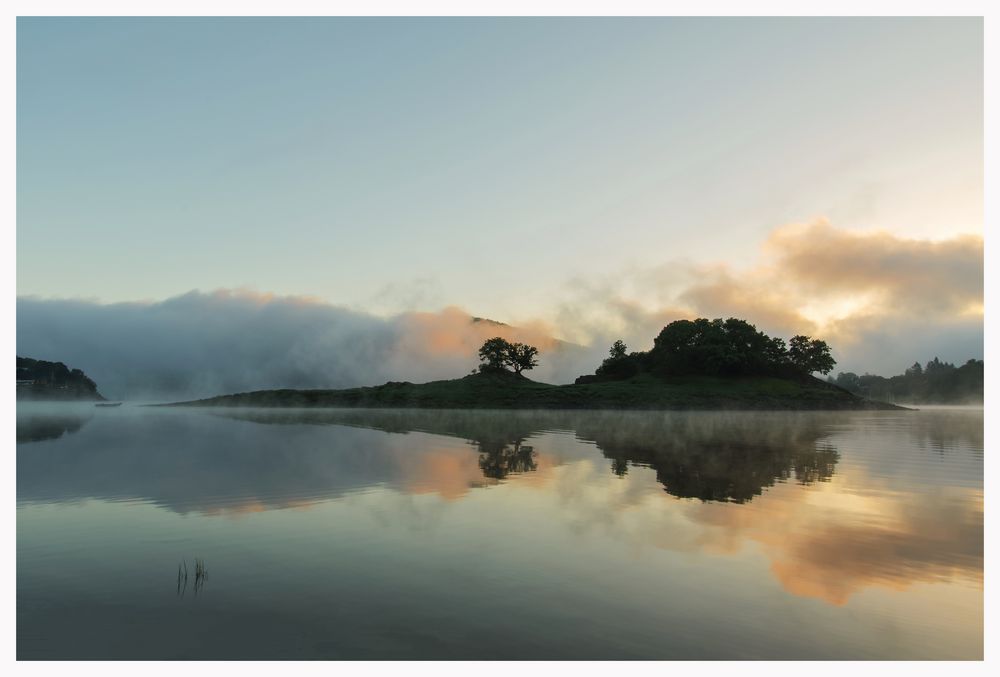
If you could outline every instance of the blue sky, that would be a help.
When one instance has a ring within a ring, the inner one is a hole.
[[[326,302],[383,313],[455,305],[496,319],[553,318],[580,279],[617,279],[686,264],[742,269],[760,265],[761,247],[777,227],[825,219],[837,229],[936,240],[982,231],[982,22],[977,19],[99,19],[18,19],[17,294],[114,302],[165,299],[188,291],[247,287],[276,294],[311,295]]]

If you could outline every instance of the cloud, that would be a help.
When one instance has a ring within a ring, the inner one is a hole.
[[[781,228],[772,233],[765,245],[765,251],[772,251],[777,259],[777,271],[801,288],[799,295],[823,299],[835,299],[847,295],[864,300],[864,307],[869,311],[892,316],[930,314],[938,316],[957,316],[983,305],[983,239],[978,236],[967,235],[941,241],[905,239],[885,232],[856,233],[836,229],[823,220],[809,225]]]
[[[465,375],[477,364],[476,351],[485,339],[497,335],[538,345],[545,359],[536,373],[541,380],[570,381],[585,370],[578,349],[554,340],[539,323],[517,328],[478,320],[456,307],[432,313],[405,313],[387,318],[349,310],[306,297],[285,297],[242,291],[219,291],[211,293],[193,292],[159,302],[103,304],[86,301],[19,298],[17,304],[17,350],[20,355],[63,362],[83,370],[96,381],[102,393],[112,398],[167,399],[271,388],[334,388],[377,384],[389,380],[423,381]]]
[[[965,234],[945,240],[914,240],[883,232],[862,232],[837,229],[823,219],[812,223],[777,227],[762,244],[759,254],[741,266],[724,263],[697,264],[683,260],[647,268],[618,271],[599,278],[575,279],[557,313],[566,330],[605,341],[616,332],[637,349],[647,349],[659,328],[673,319],[700,317],[742,317],[771,334],[786,337],[803,333],[827,339],[843,369],[896,374],[915,360],[925,360],[936,355],[956,362],[983,355],[983,237]]]
[[[788,304],[790,294],[753,274],[738,277],[724,268],[705,272],[701,277],[707,281],[694,283],[680,295],[680,300],[692,309],[689,314],[701,316],[720,317],[734,316],[748,318],[754,323],[780,334],[815,333],[817,328],[816,323],[808,319],[794,306]]]

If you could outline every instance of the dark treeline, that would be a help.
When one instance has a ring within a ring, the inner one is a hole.
[[[695,320],[678,320],[667,325],[654,340],[653,349],[629,353],[623,341],[616,341],[609,351],[610,355],[593,374],[576,379],[578,384],[629,379],[640,374],[662,377],[695,375],[706,376],[771,376],[787,378],[803,378],[814,372],[828,374],[835,365],[828,344],[799,334],[786,343],[784,339],[768,336],[743,319],[730,318],[725,320],[700,318]]]
[[[891,402],[957,404],[982,402],[984,390],[984,360],[970,359],[960,367],[941,361],[936,357],[922,366],[916,362],[902,374],[886,378],[868,373],[861,375],[851,372],[839,372],[836,377],[828,377],[828,381],[853,393],[872,399]]]
[[[19,399],[43,398],[48,399],[91,399],[100,400],[104,399],[97,391],[97,385],[81,369],[71,369],[61,362],[52,362],[17,356],[17,395]]]

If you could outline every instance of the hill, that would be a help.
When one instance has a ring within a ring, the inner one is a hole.
[[[79,369],[71,369],[61,362],[52,362],[17,356],[17,400],[90,400],[101,401],[105,399],[97,390],[96,384]]]

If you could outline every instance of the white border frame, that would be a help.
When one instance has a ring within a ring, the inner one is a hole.
[[[16,351],[16,16],[743,16],[984,16],[984,77],[985,313],[986,410],[985,449],[993,450],[998,426],[991,418],[998,352],[990,350],[998,335],[992,307],[997,281],[992,264],[998,263],[992,240],[998,200],[989,190],[997,188],[997,47],[1000,34],[996,27],[999,3],[973,0],[934,1],[930,0],[843,0],[836,2],[777,0],[746,2],[731,0],[682,1],[678,0],[579,0],[572,2],[553,0],[483,0],[475,2],[455,0],[334,0],[234,1],[212,0],[151,0],[143,3],[109,0],[91,2],[15,0],[5,4],[9,11],[2,28],[4,117],[3,155],[5,159],[3,191],[8,218],[4,221],[0,251],[5,284],[2,343],[10,355]],[[988,569],[996,547],[990,531],[992,502],[986,499],[984,663],[929,662],[887,666],[882,663],[796,662],[756,662],[732,666],[725,662],[671,663],[509,663],[424,662],[420,663],[282,663],[242,662],[235,666],[206,663],[114,662],[16,663],[16,669],[26,675],[70,671],[107,675],[145,673],[158,675],[234,669],[264,675],[276,669],[304,674],[327,674],[331,669],[360,676],[405,670],[415,674],[459,675],[473,670],[482,675],[498,675],[511,671],[534,673],[567,670],[598,673],[609,669],[643,675],[660,675],[666,670],[719,673],[736,669],[758,675],[807,671],[819,675],[845,671],[881,673],[886,669],[901,668],[912,674],[983,672],[996,654],[989,640],[995,635],[994,602]],[[3,592],[3,646],[8,662],[16,656],[15,496],[16,488],[15,455],[10,445],[14,437],[16,406],[14,389],[4,391],[3,418],[7,452],[4,480],[8,511],[2,524],[10,548],[1,562],[8,583]],[[996,466],[984,453],[984,492],[990,493]]]

